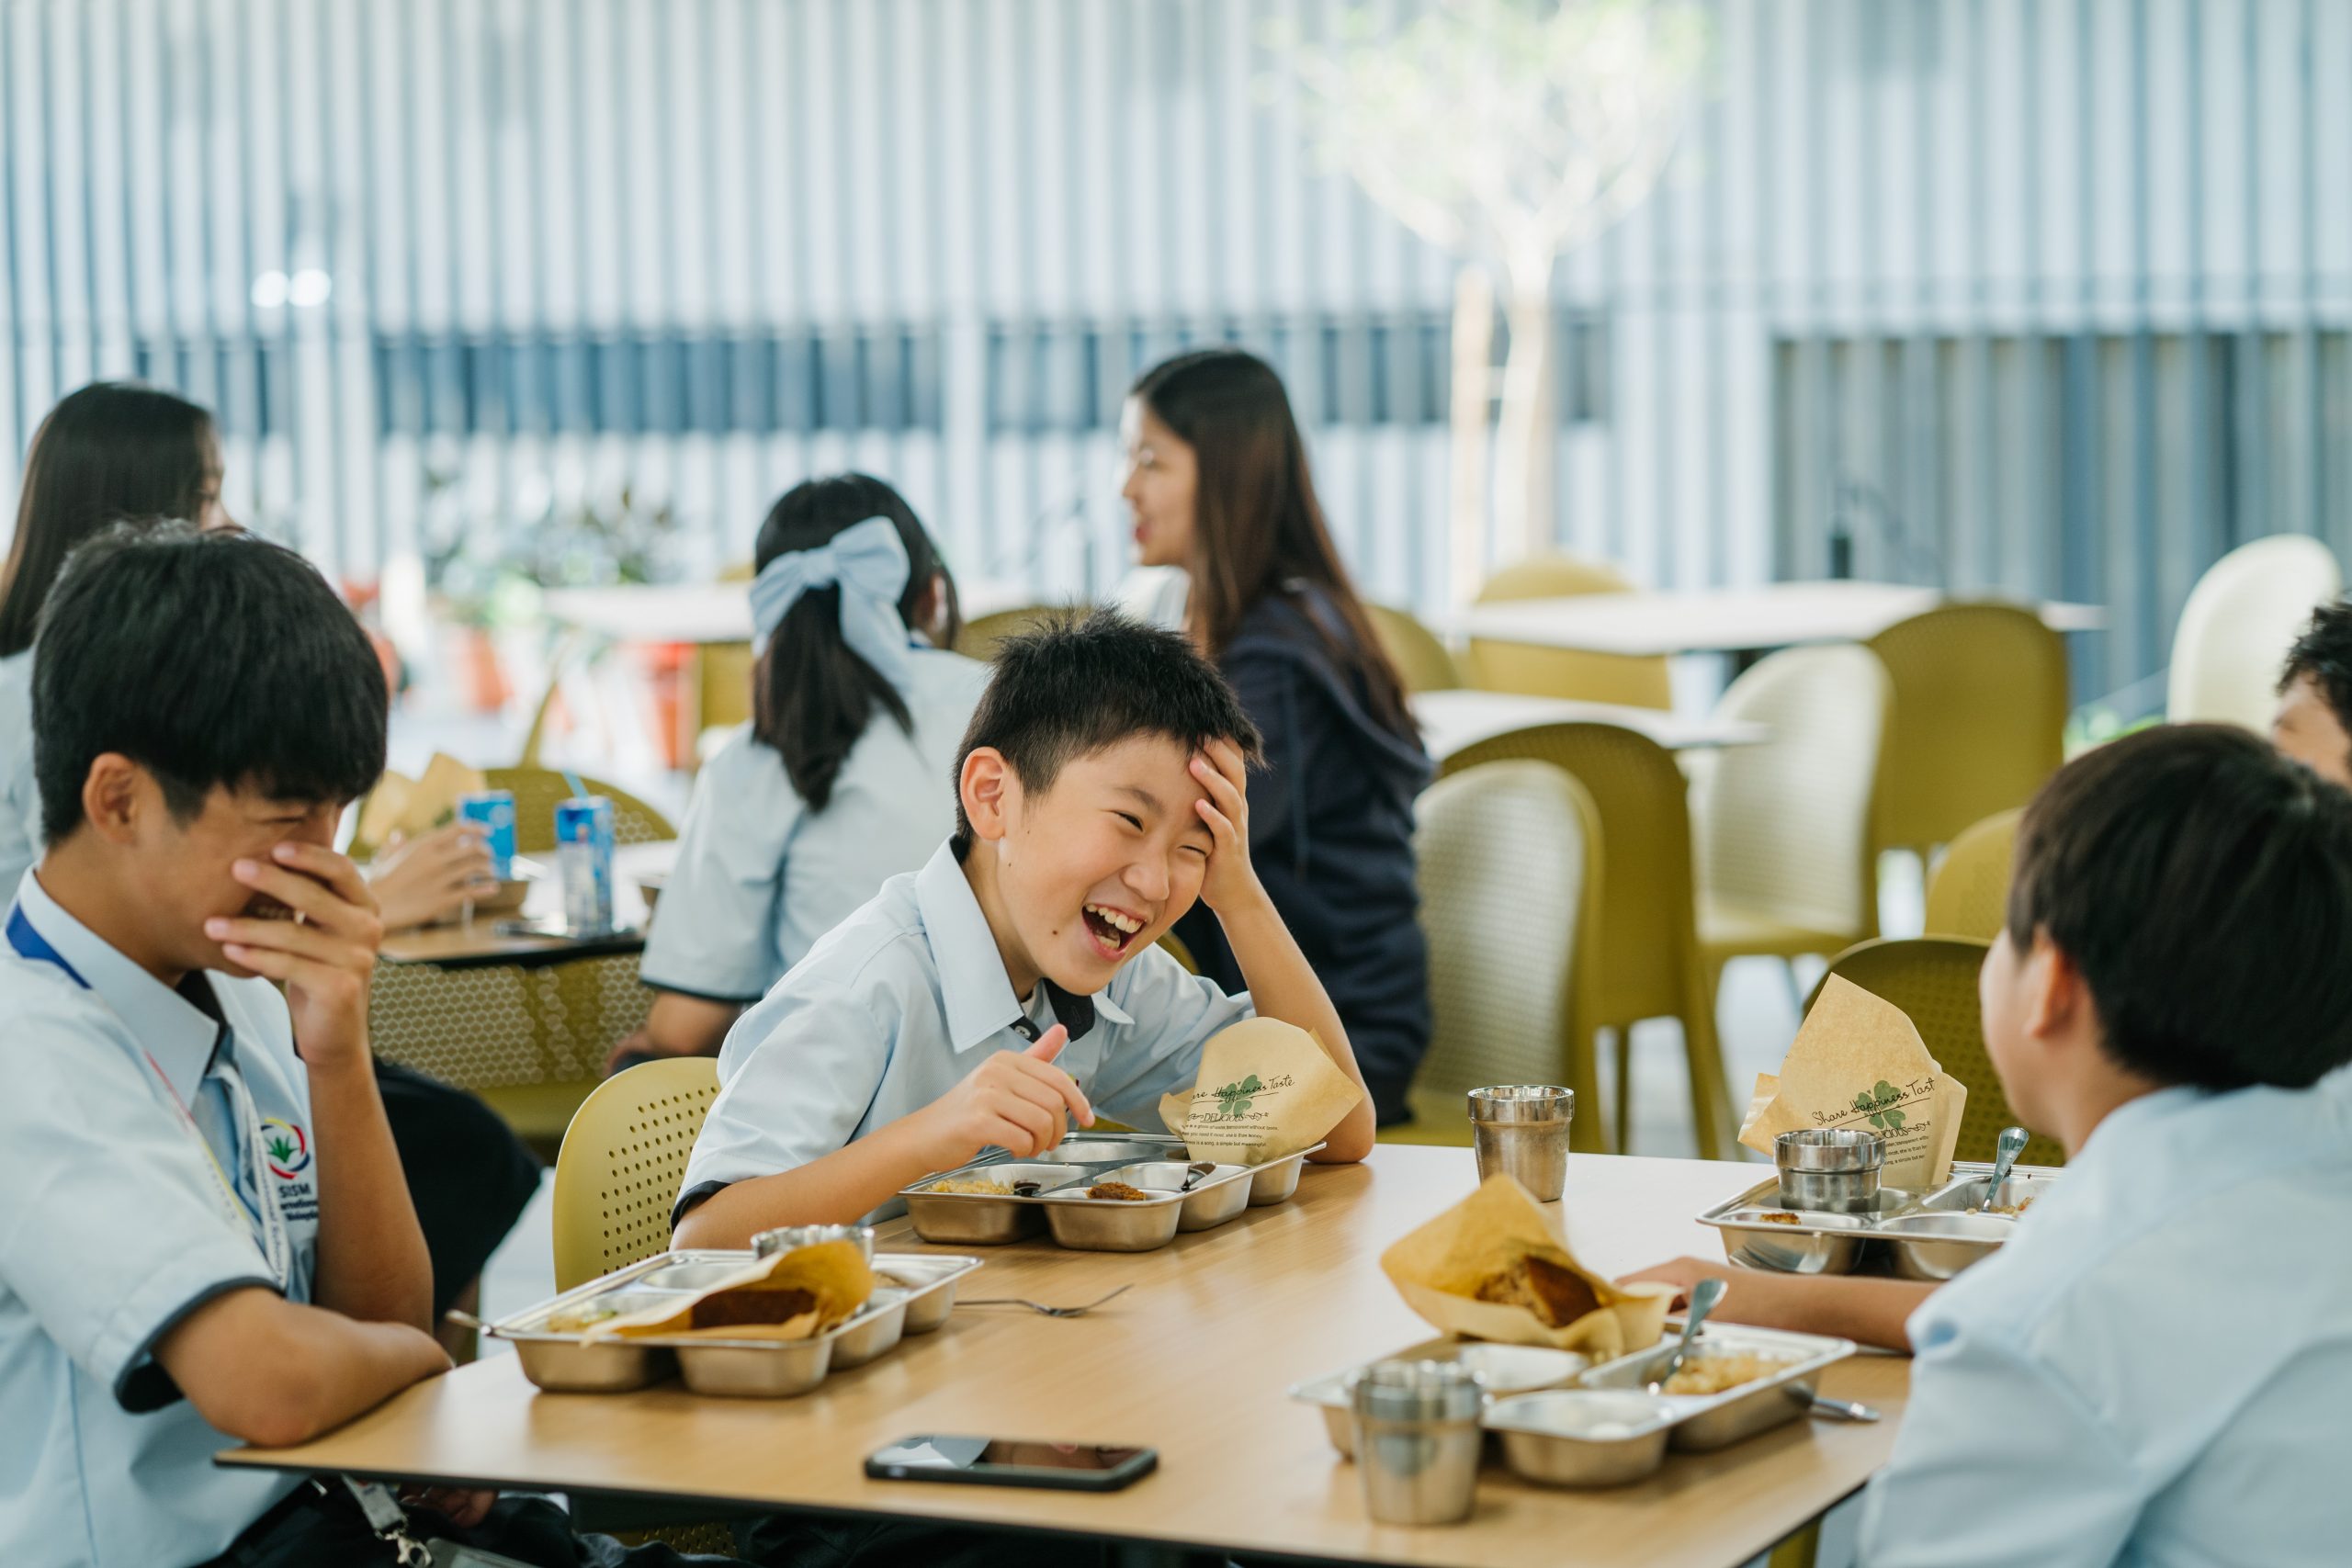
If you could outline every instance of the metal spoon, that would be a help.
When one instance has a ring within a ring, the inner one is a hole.
[[[1216,1168],[1215,1162],[1202,1161],[1188,1166],[1189,1174],[1180,1188],[1180,1192],[1190,1192],[1202,1180],[1214,1174]]]
[[[2028,1142],[2029,1134],[2022,1126],[2010,1126],[2000,1133],[1996,1144],[1996,1156],[1982,1208],[1988,1212],[1993,1210],[2018,1158]]]
[[[1720,1302],[1728,1288],[1724,1280],[1711,1278],[1700,1281],[1692,1290],[1680,1340],[1673,1351],[1651,1364],[1645,1392],[1653,1395],[1659,1394],[1664,1384],[1681,1368],[1688,1357],[1692,1341],[1704,1319]]]
[[[1882,1414],[1877,1408],[1858,1403],[1837,1400],[1805,1391],[1797,1391],[1804,1394],[1809,1411],[1812,1415],[1860,1423],[1875,1422],[1882,1419]]]

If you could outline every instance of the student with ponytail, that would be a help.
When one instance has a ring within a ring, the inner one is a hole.
[[[943,649],[958,629],[955,586],[934,545],[908,504],[888,483],[858,473],[804,481],[776,502],[758,535],[752,600],[760,655],[753,672],[755,718],[723,743],[701,772],[639,973],[659,993],[644,1028],[614,1049],[611,1070],[651,1055],[715,1055],[730,1024],[826,932],[873,897],[888,876],[917,869],[953,829],[953,800],[940,788],[988,675],[986,667]]]

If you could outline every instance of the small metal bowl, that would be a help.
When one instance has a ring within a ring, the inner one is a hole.
[[[1550,1485],[1593,1487],[1624,1484],[1648,1476],[1661,1466],[1676,1416],[1670,1404],[1645,1393],[1614,1390],[1551,1390],[1497,1401],[1486,1412],[1484,1424],[1501,1437],[1507,1464],[1521,1478]]]
[[[853,1368],[873,1360],[898,1345],[905,1331],[909,1302],[907,1291],[878,1285],[866,1305],[835,1338],[831,1365],[833,1370]]]

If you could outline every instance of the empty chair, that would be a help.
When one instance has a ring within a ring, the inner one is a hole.
[[[1455,689],[1463,683],[1453,659],[1441,640],[1410,612],[1365,601],[1364,607],[1385,652],[1409,693]]]
[[[1030,630],[1044,622],[1082,612],[1082,606],[1033,604],[993,613],[966,622],[955,642],[954,651],[984,663],[994,660],[997,645],[1003,639]]]
[[[1968,1090],[1955,1159],[1990,1162],[1995,1156],[1998,1134],[2018,1121],[2005,1097],[1984,1045],[1977,979],[1990,943],[1942,936],[1866,942],[1836,956],[1826,969],[1903,1010],[1942,1069]],[[2052,1139],[2037,1134],[2027,1145],[2021,1163],[2055,1166],[2064,1163],[2064,1152]]]
[[[2172,722],[2210,721],[2233,723],[2258,732],[2267,732],[2285,654],[2317,604],[2335,597],[2343,586],[2339,563],[2324,542],[2304,536],[2278,535],[2252,541],[2222,557],[2199,578],[2184,604],[2174,638],[2168,678],[2166,716]]]
[[[1947,604],[1896,624],[1870,641],[1893,680],[1893,705],[1883,753],[1876,812],[1878,845],[1926,854],[1979,819],[2024,804],[2062,761],[2064,728],[2070,702],[2064,640],[2030,610],[1994,602]]]
[[[1694,758],[1690,807],[1697,863],[1700,941],[1715,970],[1735,956],[1833,953],[1877,933],[1873,798],[1890,695],[1884,667],[1868,649],[1851,644],[1788,649],[1765,659],[1735,681],[1717,707],[1721,717],[1767,726],[1770,740]]]
[[[562,1292],[669,1248],[672,1211],[692,1147],[719,1086],[714,1059],[696,1056],[662,1059],[632,1067],[600,1085],[580,1108],[563,1139],[556,1166],[551,1225],[557,1289]]]
[[[1990,942],[2004,926],[2016,836],[2022,815],[2022,808],[1996,814],[1971,826],[1952,840],[1926,886],[1926,934],[1962,937]]]
[[[544,767],[521,766],[484,770],[485,787],[512,791],[515,805],[516,851],[527,854],[548,854],[556,849],[554,813],[558,804],[572,795],[572,787],[564,773]],[[676,838],[676,830],[662,812],[636,796],[597,779],[581,778],[581,784],[592,795],[602,795],[613,801],[616,844],[656,842]]]
[[[1408,1095],[1414,1122],[1382,1131],[1382,1141],[1469,1145],[1466,1091],[1487,1084],[1563,1083],[1577,1092],[1578,1122],[1602,1116],[1589,1039],[1575,1031],[1574,997],[1577,975],[1590,973],[1598,928],[1600,842],[1596,810],[1582,785],[1559,767],[1532,760],[1490,762],[1436,782],[1417,802],[1416,853],[1421,921],[1428,939],[1433,1033]]]
[[[1672,696],[1667,660],[1589,653],[1473,638],[1466,658],[1473,682],[1483,689],[1671,709]],[[1486,581],[1476,597],[1480,604],[1630,592],[1634,585],[1610,566],[1554,555],[1532,558],[1498,571]]]
[[[1566,770],[1585,787],[1596,807],[1609,866],[1600,888],[1594,962],[1577,970],[1574,1029],[1584,1051],[1599,1029],[1619,1030],[1620,1062],[1625,1057],[1625,1031],[1641,1020],[1669,1016],[1680,1021],[1689,1062],[1694,1130],[1702,1156],[1723,1158],[1730,1113],[1715,1029],[1712,979],[1697,941],[1690,832],[1685,781],[1672,755],[1645,736],[1612,724],[1565,723],[1512,731],[1469,746],[1445,759],[1442,770],[1449,777],[1497,761],[1518,759],[1551,762]],[[1600,1148],[1599,1117],[1579,1105],[1575,1128],[1579,1148]],[[1630,1122],[1630,1080],[1621,1074],[1617,1098],[1615,1146],[1623,1150]],[[1552,874],[1549,868],[1530,859],[1521,873],[1528,884]]]

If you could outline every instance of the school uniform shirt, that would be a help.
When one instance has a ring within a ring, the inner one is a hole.
[[[758,998],[821,937],[871,898],[888,877],[915,870],[954,825],[953,775],[963,734],[989,675],[987,666],[918,640],[910,660],[911,734],[878,706],[843,760],[825,809],[813,813],[793,786],[779,751],[757,740],[746,724],[726,740],[701,771],[639,967],[648,986],[716,1000],[748,1002]]]
[[[311,1297],[319,1206],[307,1075],[295,1054],[286,1004],[269,982],[198,973],[176,991],[164,986],[62,910],[28,873],[0,945],[0,1557],[11,1568],[173,1568],[207,1562],[299,1482],[295,1477],[218,1470],[211,1456],[234,1441],[205,1422],[153,1357],[157,1340],[199,1305],[240,1286],[277,1289],[257,1238],[268,1185],[286,1224],[291,1301]],[[229,1073],[242,1077],[260,1119],[258,1141],[240,1137]]]
[[[41,853],[40,813],[32,748],[31,694],[33,650],[29,649],[0,660],[0,889],[13,889]]]
[[[2352,1255],[2342,1243],[2352,1222],[2352,1080],[2340,1073],[2308,1091],[2256,1089],[2218,1095],[2173,1088],[2111,1111],[2000,1251],[1937,1292],[1909,1319],[1916,1357],[1902,1429],[1888,1464],[1865,1495],[1859,1561],[1882,1568],[2014,1562],[2051,1568],[2173,1568],[2227,1562],[2278,1568],[2336,1568],[2352,1547],[2352,1503],[2344,1473],[2352,1386]]]
[[[990,1052],[1024,1049],[1058,1019],[1071,1034],[1058,1059],[1099,1113],[1139,1129],[1160,1129],[1159,1097],[1193,1084],[1204,1043],[1216,1032],[1253,1015],[1250,1000],[1189,973],[1162,949],[1149,945],[1122,964],[1102,992],[1081,998],[1044,983],[1025,1003],[1015,995],[983,912],[951,843],[942,845],[919,872],[891,878],[874,899],[828,935],[730,1030],[718,1058],[721,1085],[689,1158],[676,1214],[731,1183],[799,1168],[940,1099],[976,1070]],[[874,1211],[875,1220],[903,1211],[896,1201]]]

